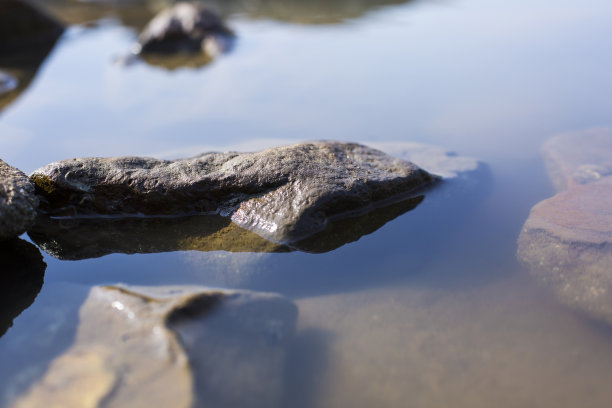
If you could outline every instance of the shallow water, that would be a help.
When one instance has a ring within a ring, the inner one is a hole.
[[[457,179],[427,193],[424,202],[374,232],[328,253],[251,253],[180,251],[151,254],[115,254],[79,261],[60,261],[46,254],[45,284],[34,304],[21,314],[0,341],[4,401],[22,390],[37,369],[70,345],[74,332],[59,323],[77,324],[76,312],[90,285],[122,282],[142,285],[201,284],[282,293],[299,305],[298,333],[287,363],[286,406],[323,407],[480,407],[607,407],[612,399],[612,333],[565,309],[525,274],[516,261],[516,239],[532,205],[554,193],[538,151],[543,140],[556,133],[611,124],[612,47],[611,2],[600,0],[582,2],[451,0],[385,4],[381,1],[339,2],[337,8],[305,2],[267,1],[258,8],[237,6],[221,10],[239,38],[234,51],[204,67],[168,70],[141,62],[126,67],[116,61],[129,51],[139,29],[152,14],[141,4],[123,7],[54,0],[43,5],[72,23],[23,93],[0,111],[0,148],[2,159],[28,173],[56,159],[89,156],[146,155],[168,158],[191,156],[207,150],[258,150],[268,146],[314,139],[332,139],[364,142],[413,141],[437,145],[484,162],[489,168],[473,176],[469,183]],[[54,339],[41,356],[28,351],[46,340]],[[66,311],[59,316],[49,312],[58,302]]]

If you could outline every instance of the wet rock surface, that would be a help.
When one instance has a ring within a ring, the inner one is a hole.
[[[283,391],[285,348],[295,329],[297,310],[292,303],[277,295],[212,289],[201,287],[137,287],[109,286],[93,288],[80,312],[81,323],[73,346],[50,364],[46,374],[15,402],[16,407],[56,406],[69,407],[105,406],[112,407],[142,406],[144,400],[158,407],[234,407],[279,407]],[[63,392],[56,392],[59,385]]]
[[[230,217],[235,224],[274,242],[286,243],[298,241],[323,230],[332,221],[369,212],[378,207],[406,199],[417,191],[439,179],[409,162],[391,157],[380,151],[356,144],[333,142],[315,142],[270,149],[257,153],[207,153],[194,158],[173,161],[131,157],[74,159],[53,163],[34,172],[31,176],[41,197],[41,209],[51,215],[73,216],[114,214],[176,215],[182,213],[216,213]]]
[[[612,129],[598,129],[580,133],[568,134],[552,138],[544,145],[544,153],[555,185],[562,191],[555,196],[539,203],[532,210],[518,240],[518,256],[536,278],[552,289],[561,301],[595,319],[612,323],[612,180],[607,169],[612,169]]]
[[[14,318],[31,305],[42,288],[46,266],[39,250],[33,245],[17,238],[0,242],[0,338],[12,326]]]
[[[0,241],[18,236],[25,232],[34,222],[39,202],[35,194],[35,188],[33,184],[24,173],[10,166],[0,159]]]

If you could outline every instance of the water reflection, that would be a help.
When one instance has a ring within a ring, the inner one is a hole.
[[[153,253],[192,250],[207,252],[221,250],[229,252],[290,252],[295,250],[316,253],[328,252],[360,238],[375,231],[398,216],[417,207],[424,200],[423,195],[382,207],[360,216],[341,219],[330,223],[326,229],[308,238],[287,245],[283,245],[269,241],[250,231],[241,228],[232,223],[229,218],[216,215],[198,215],[182,217],[154,218],[85,218],[63,219],[43,216],[39,217],[36,224],[28,233],[32,240],[48,253],[59,259],[72,260],[95,258],[114,253]]]
[[[0,3],[0,112],[16,100],[23,91],[28,88],[41,65],[53,48],[57,40],[63,31],[62,26],[44,13],[21,1],[13,0],[7,0]]]
[[[46,266],[39,250],[33,245],[23,240],[14,239],[0,243],[0,287],[0,338],[12,326],[14,318],[31,305],[42,288]]]
[[[196,0],[192,2],[203,4],[211,8],[223,16],[240,15],[255,19],[269,19],[298,24],[316,25],[323,24],[339,24],[347,20],[361,17],[369,12],[385,6],[398,5],[414,2],[414,0],[336,0],[332,1],[322,0]],[[70,24],[88,24],[104,18],[113,17],[119,19],[123,25],[141,30],[155,12],[179,2],[175,0],[92,0],[85,2],[74,0],[34,0],[54,13]]]

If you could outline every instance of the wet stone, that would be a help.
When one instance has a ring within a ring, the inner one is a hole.
[[[409,162],[394,158],[380,151],[358,144],[334,142],[315,142],[269,149],[258,153],[207,153],[193,158],[172,161],[138,157],[73,159],[50,164],[34,172],[31,177],[41,198],[41,209],[50,216],[117,215],[125,214],[170,215],[197,213],[218,214],[229,217],[236,225],[258,234],[268,240],[284,244],[299,241],[324,230],[330,222],[367,213],[374,209],[415,196],[417,192],[439,179]]]
[[[286,348],[295,330],[297,310],[294,304],[278,295],[197,287],[141,287],[107,286],[93,288],[80,311],[80,322],[74,345],[50,364],[46,374],[15,402],[14,407],[61,406],[66,408],[103,406],[112,407],[152,406],[161,407],[278,407],[282,397]],[[61,387],[62,393],[55,392]]]
[[[518,240],[518,257],[537,279],[553,289],[560,301],[592,318],[612,324],[612,178],[605,169],[611,168],[609,159],[612,155],[612,131],[599,130],[556,137],[545,143],[545,152],[552,177],[558,187],[567,189],[550,198],[539,203],[532,209]],[[587,167],[593,171],[586,173]]]
[[[34,222],[39,201],[35,194],[35,189],[34,185],[24,173],[10,166],[0,159],[0,241],[18,236],[25,232]]]

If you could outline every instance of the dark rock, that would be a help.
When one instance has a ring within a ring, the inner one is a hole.
[[[173,69],[182,66],[190,66],[197,67],[209,63],[217,55],[228,52],[233,47],[234,35],[231,31],[213,11],[197,3],[181,2],[169,8],[164,10],[152,19],[139,36],[135,52],[140,55],[150,64],[163,66],[169,69]]]
[[[43,61],[44,61],[63,31],[62,26],[47,15],[25,2],[13,0],[2,0],[0,4],[0,72],[0,111],[14,102],[25,89],[30,85]]]
[[[552,138],[543,146],[553,181],[558,188],[568,188],[553,197],[539,203],[532,210],[518,239],[518,257],[537,279],[553,289],[560,301],[584,313],[590,317],[612,323],[612,177],[608,175],[612,165],[612,131],[599,129],[582,133],[568,134]]]
[[[333,142],[315,142],[271,149],[258,153],[208,153],[194,158],[172,161],[133,157],[104,159],[98,158],[65,160],[51,164],[36,171],[31,176],[42,199],[41,208],[50,215],[66,215],[70,216],[115,214],[175,215],[179,213],[217,213],[224,216],[231,216],[233,222],[274,242],[288,243],[297,241],[324,230],[330,221],[367,213],[378,207],[406,199],[418,190],[439,179],[409,162],[391,157],[377,150],[356,144]]]
[[[297,309],[293,303],[277,295],[196,287],[138,287],[109,286],[93,288],[80,313],[80,323],[73,346],[52,362],[43,378],[15,403],[15,407],[48,406],[77,407],[92,406],[133,406],[186,407],[200,406],[223,407],[278,407],[282,398],[286,349],[295,331]]]
[[[244,252],[288,252],[296,250],[319,253],[330,251],[375,231],[394,218],[416,207],[422,201],[423,195],[380,208],[361,216],[342,219],[329,223],[326,229],[303,240],[286,245],[278,244],[267,240],[252,232],[239,227],[228,218],[217,215],[200,215],[181,217],[151,218],[86,218],[60,219],[41,216],[28,232],[30,238],[48,253],[57,258],[67,260],[94,258],[113,253],[152,253],[176,251],[182,250]]]
[[[35,189],[34,185],[24,173],[10,166],[0,159],[0,240],[8,239],[19,236],[27,230],[34,222],[39,202],[35,194]]]
[[[12,326],[14,318],[31,305],[41,289],[43,284],[46,265],[40,252],[35,246],[25,241],[16,238],[0,242],[0,338]]]
[[[0,54],[5,54],[15,52],[20,52],[25,48],[35,48],[41,46],[45,48],[49,43],[54,43],[63,30],[62,25],[46,14],[37,8],[25,1],[17,0],[2,0],[0,3]]]

